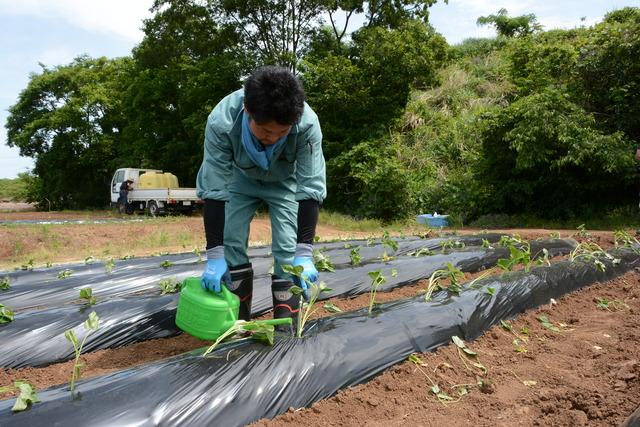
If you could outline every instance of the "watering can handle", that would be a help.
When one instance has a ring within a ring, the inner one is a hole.
[[[222,296],[227,304],[228,307],[233,307],[234,305],[234,299],[239,298],[234,294],[223,284],[221,284],[221,292]],[[233,321],[235,322],[238,318],[238,310],[229,310],[233,317]]]
[[[270,325],[291,325],[292,323],[292,318],[281,318],[277,319],[273,319],[264,321],[265,324]]]

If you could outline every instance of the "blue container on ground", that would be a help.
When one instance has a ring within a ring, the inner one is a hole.
[[[421,214],[416,217],[418,223],[423,224],[429,227],[436,228],[446,227],[449,225],[448,220],[448,215],[439,215],[435,216],[431,214]]]

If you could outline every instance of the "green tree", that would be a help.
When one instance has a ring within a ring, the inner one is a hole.
[[[481,26],[486,25],[494,26],[499,35],[507,37],[525,36],[541,30],[542,26],[537,21],[535,14],[528,14],[509,18],[507,9],[501,8],[497,13],[486,16],[482,16],[477,19],[477,25]]]
[[[556,89],[548,89],[519,99],[500,111],[484,114],[482,121],[483,158],[476,177],[487,185],[492,196],[490,208],[492,212],[513,213],[527,212],[547,217],[570,217],[577,214],[595,213],[603,207],[619,204],[633,194],[633,170],[632,143],[620,132],[609,134],[599,131],[595,118],[570,100],[567,94]]]
[[[331,54],[325,57],[311,55],[311,60],[304,63],[303,76],[309,102],[319,115],[323,128],[327,158],[332,159],[360,142],[384,134],[393,120],[401,115],[411,87],[425,87],[435,83],[435,70],[446,61],[447,44],[443,37],[436,33],[430,26],[419,21],[407,21],[398,28],[393,30],[377,27],[363,29],[353,36],[349,57]]]
[[[357,0],[324,0],[323,2],[337,41],[340,42],[344,36],[350,20],[354,15],[364,13],[364,26],[368,28],[375,27],[382,27],[390,29],[398,28],[405,22],[411,20],[420,20],[425,23],[428,23],[429,8],[437,2],[437,0],[373,0],[369,1]],[[337,16],[341,14],[344,16],[344,24],[341,28],[336,27]],[[443,1],[448,4],[448,0]]]
[[[283,65],[288,67],[295,72],[306,46],[320,23],[322,4],[321,0],[303,0],[291,1],[269,0],[221,0],[209,2],[224,23],[234,26],[240,30],[245,49],[258,56],[258,63]]]
[[[49,68],[42,66],[42,73],[31,75],[27,88],[22,91],[16,104],[10,108],[6,126],[8,133],[8,145],[18,147],[22,156],[34,157],[35,161],[34,173],[37,177],[36,183],[29,185],[31,199],[44,207],[55,209],[91,206],[103,206],[106,201],[106,190],[112,171],[114,154],[120,141],[124,119],[122,113],[121,96],[127,84],[131,63],[129,58],[116,59],[80,57],[68,65]]]
[[[576,47],[578,51],[575,68],[575,78],[572,82],[572,91],[576,99],[586,110],[595,114],[603,125],[611,132],[621,130],[637,143],[640,143],[640,62],[640,8],[624,8],[607,15],[602,23],[596,25],[577,40]]]

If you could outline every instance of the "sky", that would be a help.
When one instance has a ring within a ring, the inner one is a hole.
[[[70,63],[75,57],[84,54],[94,57],[116,57],[129,55],[133,47],[141,41],[143,36],[141,29],[144,19],[150,17],[151,0],[0,0],[0,107],[0,178],[15,178],[21,172],[25,172],[33,168],[33,159],[19,156],[18,148],[8,146],[5,125],[8,114],[8,109],[15,104],[21,91],[27,86],[30,74],[40,72],[39,62],[49,67]],[[506,8],[511,16],[534,13],[546,30],[556,28],[569,28],[596,23],[608,12],[626,6],[640,6],[640,0],[451,0],[446,4],[441,0],[430,11],[430,22],[452,45],[470,37],[490,37],[496,35],[491,27],[477,27],[476,22],[477,17],[497,12],[501,8]]]

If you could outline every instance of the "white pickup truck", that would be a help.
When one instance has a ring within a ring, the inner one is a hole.
[[[111,205],[117,207],[120,213],[131,214],[135,211],[145,211],[152,216],[160,215],[170,211],[178,211],[190,213],[204,202],[197,197],[195,188],[180,188],[176,177],[171,174],[165,174],[162,170],[130,168],[120,168],[114,173],[111,183]],[[133,180],[128,193],[128,204],[119,203],[121,183],[129,179]]]

